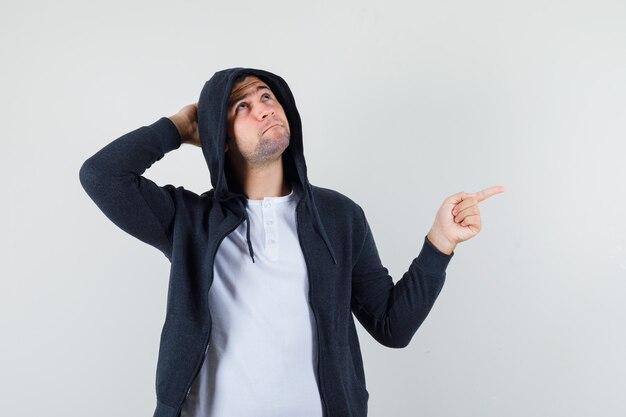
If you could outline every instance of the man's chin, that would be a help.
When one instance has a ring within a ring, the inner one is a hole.
[[[289,145],[290,137],[283,135],[265,135],[261,140],[258,147],[261,151],[260,153],[268,155],[269,154],[280,155]]]
[[[274,142],[281,142],[285,144],[284,147],[288,146],[290,139],[288,132],[282,131],[276,128],[272,128],[264,135],[262,140]]]

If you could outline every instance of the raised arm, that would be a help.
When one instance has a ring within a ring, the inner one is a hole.
[[[79,181],[89,196],[106,216],[119,227],[136,238],[157,248],[169,259],[171,255],[171,232],[175,211],[174,196],[175,186],[169,185],[159,186],[142,175],[153,163],[159,160],[168,152],[180,147],[182,142],[200,146],[195,119],[197,103],[186,106],[174,116],[161,118],[150,125],[141,127],[114,140],[85,161],[79,169]]]
[[[386,268],[382,265],[372,233],[364,214],[365,234],[363,245],[353,270],[352,279],[352,311],[363,326],[378,342],[388,347],[399,348],[406,347],[415,333],[429,313],[444,284],[446,274],[445,270],[453,254],[443,254],[425,237],[421,252],[411,263],[408,270],[398,282],[394,283]]]
[[[381,263],[371,231],[363,212],[365,235],[362,247],[353,270],[352,285],[352,311],[368,332],[378,341],[385,346],[398,348],[407,346],[413,336],[430,311],[444,284],[447,266],[453,255],[456,245],[477,235],[481,229],[481,218],[477,203],[504,191],[504,186],[493,186],[475,193],[460,192],[446,198],[437,213],[434,223],[424,241],[420,253],[412,262],[408,270],[395,285],[387,270]]]

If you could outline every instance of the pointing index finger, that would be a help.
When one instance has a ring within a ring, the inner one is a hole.
[[[493,186],[482,190],[476,193],[477,198],[479,202],[484,200],[494,195],[505,191],[505,190],[504,186]]]

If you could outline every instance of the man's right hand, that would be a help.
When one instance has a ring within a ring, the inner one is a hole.
[[[176,126],[181,137],[181,143],[187,143],[201,147],[197,119],[198,102],[184,106],[177,114],[169,117],[169,118]]]

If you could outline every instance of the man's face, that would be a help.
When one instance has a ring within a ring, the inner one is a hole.
[[[243,159],[248,165],[259,166],[280,157],[289,144],[290,132],[288,121],[283,108],[267,85],[257,77],[248,76],[235,84],[231,92],[228,107],[228,134],[231,139],[226,146],[226,151],[231,154],[231,158]]]

